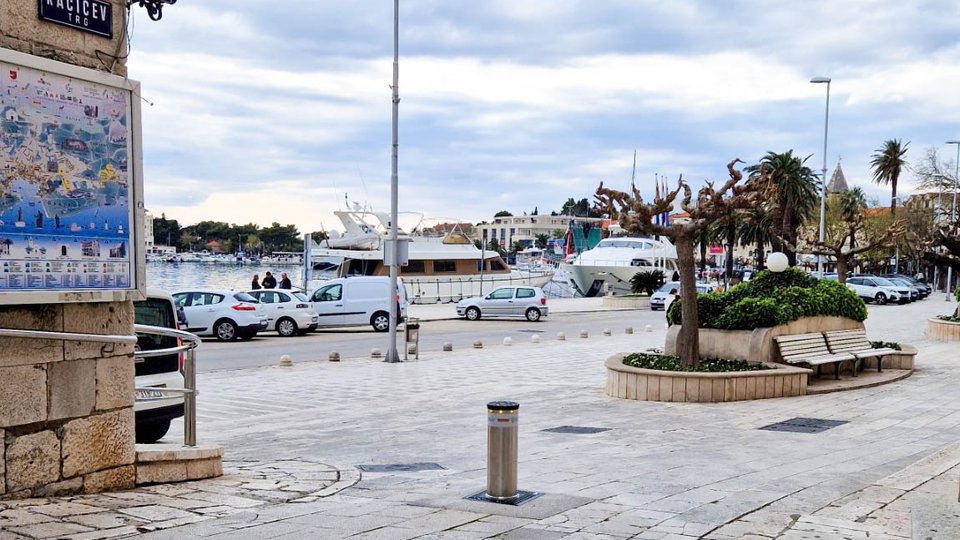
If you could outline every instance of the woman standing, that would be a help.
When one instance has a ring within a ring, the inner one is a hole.
[[[255,274],[253,277],[251,285],[251,289],[256,290],[261,289],[261,286],[259,282],[259,276]]]

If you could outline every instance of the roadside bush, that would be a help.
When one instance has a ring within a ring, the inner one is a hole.
[[[660,288],[665,282],[665,278],[664,274],[661,270],[639,271],[630,279],[631,288],[631,292],[636,294],[645,293],[648,295],[652,295],[654,291]]]
[[[842,284],[828,280],[819,280],[805,274],[799,270],[792,268],[779,274],[767,271],[760,272],[751,281],[739,284],[725,293],[700,294],[697,298],[700,327],[736,330],[750,329],[780,325],[805,317],[822,316],[837,316],[862,321],[866,319],[867,313],[864,302]],[[668,324],[680,324],[682,320],[680,302],[674,302],[668,313]]]

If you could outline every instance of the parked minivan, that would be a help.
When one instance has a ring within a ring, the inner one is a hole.
[[[353,276],[328,280],[310,295],[319,320],[318,328],[371,325],[376,332],[386,332],[389,328],[389,314],[391,310],[389,299],[390,278],[385,276]],[[399,322],[405,320],[407,308],[407,294],[402,279],[398,277],[398,294],[392,309],[399,311]]]

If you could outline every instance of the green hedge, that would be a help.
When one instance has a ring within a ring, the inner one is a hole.
[[[837,316],[862,321],[867,318],[866,305],[857,295],[838,282],[817,279],[793,268],[780,273],[765,271],[759,273],[750,281],[737,285],[725,293],[698,294],[697,302],[700,327],[739,330],[781,325],[804,317],[821,316]],[[674,301],[667,314],[670,325],[682,323],[680,301]]]

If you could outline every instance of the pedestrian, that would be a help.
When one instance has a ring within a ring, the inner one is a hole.
[[[262,281],[262,285],[264,289],[272,289],[276,288],[277,284],[276,278],[272,274],[270,271],[267,271]]]
[[[262,288],[260,283],[259,281],[259,277],[256,273],[253,277],[251,285],[251,289],[256,290],[258,290]]]
[[[664,307],[665,314],[669,312],[670,307],[678,298],[678,290],[672,287],[669,293],[665,300]]]
[[[292,285],[291,281],[285,272],[281,272],[281,279],[279,285],[279,289],[291,289]]]
[[[672,277],[672,281],[676,282],[680,281],[680,276],[678,271],[676,270],[675,270]]]

